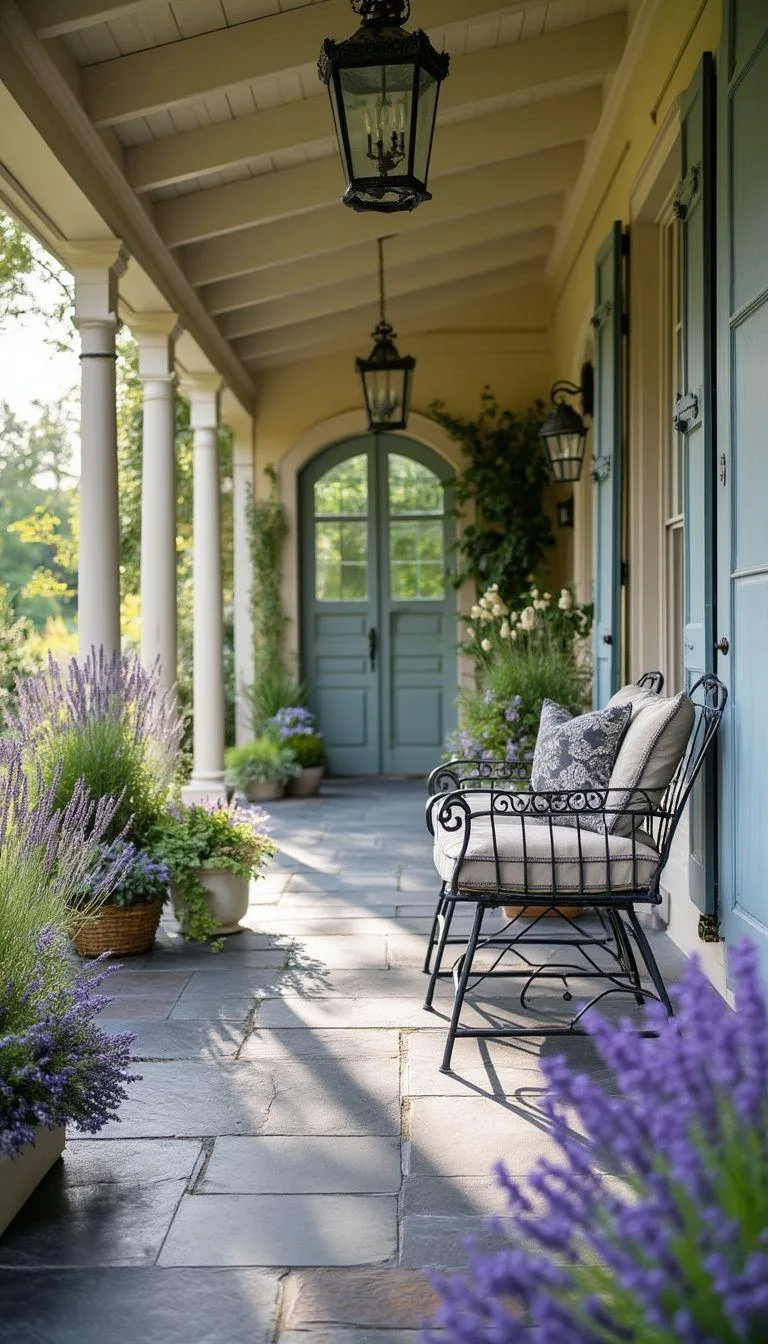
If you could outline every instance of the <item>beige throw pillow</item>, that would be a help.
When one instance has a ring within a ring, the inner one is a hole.
[[[631,703],[632,715],[610,777],[608,789],[627,791],[623,794],[611,794],[610,806],[638,813],[636,825],[641,825],[648,808],[645,793],[655,805],[660,801],[685,752],[695,720],[695,711],[692,701],[684,692],[669,698],[636,686],[625,686],[609,702],[608,707]],[[608,830],[627,837],[633,829],[629,816],[616,816],[608,820]],[[644,790],[643,796],[633,799],[633,791]]]

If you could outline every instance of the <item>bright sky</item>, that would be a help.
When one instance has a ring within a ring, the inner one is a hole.
[[[78,342],[77,333],[67,324],[51,330],[43,318],[32,313],[21,319],[7,322],[0,330],[0,400],[8,403],[19,418],[27,422],[38,418],[33,403],[56,401],[70,390],[79,388],[80,371],[77,349]],[[34,280],[32,289],[40,294],[41,302],[45,302],[52,281]],[[53,343],[53,338],[70,343],[67,350],[60,352]]]

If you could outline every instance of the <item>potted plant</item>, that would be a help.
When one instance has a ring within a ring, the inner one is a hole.
[[[121,864],[121,877],[107,899],[98,904],[93,914],[78,927],[73,938],[75,948],[81,956],[93,957],[105,954],[123,956],[144,954],[152,949],[165,900],[168,894],[170,877],[167,865],[130,842],[118,841],[101,849],[100,862],[93,876],[99,883],[103,871],[112,869],[118,860]]]
[[[227,784],[242,792],[250,802],[262,802],[275,800],[282,796],[287,781],[301,772],[293,752],[272,733],[265,733],[247,742],[228,749],[225,759]]]
[[[128,1083],[131,1035],[105,1035],[93,1021],[106,1002],[97,992],[105,973],[79,970],[66,949],[71,926],[89,913],[77,901],[85,888],[97,904],[107,898],[122,876],[120,857],[112,866],[103,862],[98,848],[113,819],[115,804],[108,800],[92,803],[81,786],[63,810],[57,809],[54,788],[42,789],[32,798],[20,751],[5,741],[0,776],[0,985],[0,1235],[63,1151],[66,1124],[93,1134],[114,1118]]]
[[[173,905],[184,939],[201,942],[221,935],[242,932],[240,921],[248,909],[250,880],[260,875],[266,860],[278,851],[265,832],[266,815],[258,810],[237,808],[236,804],[220,801],[171,808],[158,822],[152,835],[152,850],[157,859],[166,864],[170,874]]]
[[[281,708],[269,722],[269,728],[283,745],[291,751],[300,768],[300,773],[288,781],[285,792],[290,796],[301,797],[317,795],[326,765],[326,755],[323,737],[317,730],[314,714],[301,705]]]

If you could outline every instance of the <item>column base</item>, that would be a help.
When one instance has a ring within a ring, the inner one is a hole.
[[[182,802],[187,805],[197,804],[203,802],[226,800],[227,792],[223,772],[193,774],[188,784],[182,787],[181,794]]]

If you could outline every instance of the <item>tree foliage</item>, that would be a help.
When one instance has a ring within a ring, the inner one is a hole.
[[[512,599],[524,591],[529,579],[542,571],[548,550],[555,543],[551,523],[542,500],[549,475],[537,435],[545,414],[542,402],[537,402],[523,413],[503,410],[489,387],[482,392],[480,415],[474,420],[457,417],[448,412],[443,401],[431,404],[430,415],[461,447],[463,465],[453,485],[458,514],[464,519],[466,504],[474,505],[475,517],[465,524],[457,545],[458,562],[456,584],[472,578],[482,590],[494,583]]]

